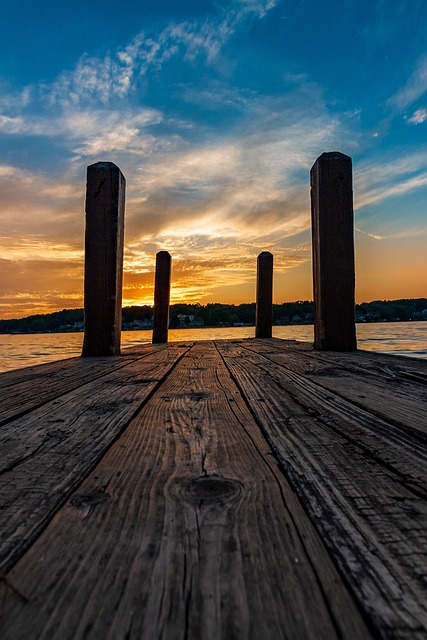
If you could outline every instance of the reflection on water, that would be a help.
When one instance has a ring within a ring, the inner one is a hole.
[[[362,324],[357,325],[358,348],[366,350],[413,357],[423,358],[427,358],[427,322],[398,322],[394,323],[384,323]]]
[[[0,371],[4,371],[80,355],[83,338],[83,333],[17,335],[0,335]],[[361,349],[421,358],[427,358],[427,322],[400,322],[396,323],[357,324],[358,347]],[[168,331],[170,342],[222,339],[240,339],[254,336],[254,327],[225,327],[223,328],[177,329]],[[277,338],[313,342],[313,325],[308,325],[296,326],[273,327],[273,336]],[[122,335],[122,347],[124,348],[138,344],[151,342],[151,331],[124,331]]]

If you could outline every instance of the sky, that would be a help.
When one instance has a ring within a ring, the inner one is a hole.
[[[163,249],[172,253],[172,302],[236,303],[255,301],[256,255],[267,250],[274,254],[274,302],[312,299],[309,171],[319,154],[338,150],[353,158],[357,301],[427,297],[427,5],[424,0],[148,0],[137,1],[78,0],[68,3],[24,0],[2,4],[0,32],[0,319],[83,306],[84,218],[86,166],[102,160],[118,164],[127,181],[123,304],[152,304],[155,254]]]

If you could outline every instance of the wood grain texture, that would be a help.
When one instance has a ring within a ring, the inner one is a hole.
[[[306,377],[317,384],[349,400],[361,408],[396,425],[403,424],[406,432],[411,433],[416,437],[419,432],[424,443],[427,432],[426,408],[427,404],[427,361],[361,351],[345,354],[313,351],[306,343],[292,343],[281,340],[273,340],[269,344],[252,342],[249,348],[257,353],[261,353],[270,360]]]
[[[10,582],[30,600],[26,603],[12,593],[7,599],[0,631],[4,640],[24,638],[94,638],[227,640],[238,639],[362,639],[371,637],[317,535],[280,469],[215,347],[203,343],[187,353],[140,412],[9,575]]]
[[[123,367],[100,377],[44,405],[21,418],[3,425],[0,435],[0,569],[7,570],[28,547],[69,495],[93,467],[111,444],[120,434],[144,402],[156,388],[186,350],[186,346],[175,346],[167,350],[159,348],[142,360],[131,360]],[[98,366],[101,372],[103,363],[99,361]]]
[[[243,344],[221,343],[220,348],[226,364],[273,449],[278,456],[292,484],[360,604],[382,638],[425,638],[427,633],[426,587],[427,563],[426,557],[427,533],[426,473],[427,447],[410,432],[406,433],[404,425],[388,424],[331,392],[325,393],[323,389],[303,376],[270,361],[271,354],[261,355],[245,348]]]
[[[90,359],[72,358],[42,365],[20,369],[6,373],[0,377],[0,426],[14,418],[24,415],[30,411],[73,390],[126,365],[130,362],[154,352],[154,348],[149,345],[142,345],[135,349],[125,350],[124,355],[114,357]]]

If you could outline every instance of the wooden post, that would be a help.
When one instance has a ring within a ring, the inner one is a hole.
[[[350,157],[338,152],[323,153],[316,161],[311,170],[312,245],[313,255],[314,311],[314,347],[318,350],[351,351],[357,349],[355,322],[355,287],[353,197],[352,188],[352,162]]]
[[[273,255],[269,252],[263,252],[258,256],[257,263],[257,283],[256,306],[256,330],[255,334],[256,338],[272,338],[272,302],[273,280]]]
[[[126,180],[118,167],[110,162],[99,162],[87,167],[86,215],[84,297],[85,317],[85,330],[82,356],[105,356],[120,354],[123,258],[125,192]]]
[[[169,312],[170,296],[171,268],[171,255],[166,251],[161,251],[156,254],[155,286],[154,291],[154,311],[153,332],[152,343],[167,343],[168,339]]]

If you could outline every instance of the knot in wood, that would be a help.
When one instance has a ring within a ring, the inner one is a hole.
[[[200,502],[221,504],[235,500],[240,494],[242,490],[241,484],[234,480],[222,478],[207,477],[194,479],[188,482],[183,486],[182,493],[185,499],[189,502],[199,504]]]
[[[104,502],[110,499],[110,497],[108,493],[102,490],[95,490],[88,493],[75,494],[69,499],[69,503],[73,506],[78,508],[91,507]]]

